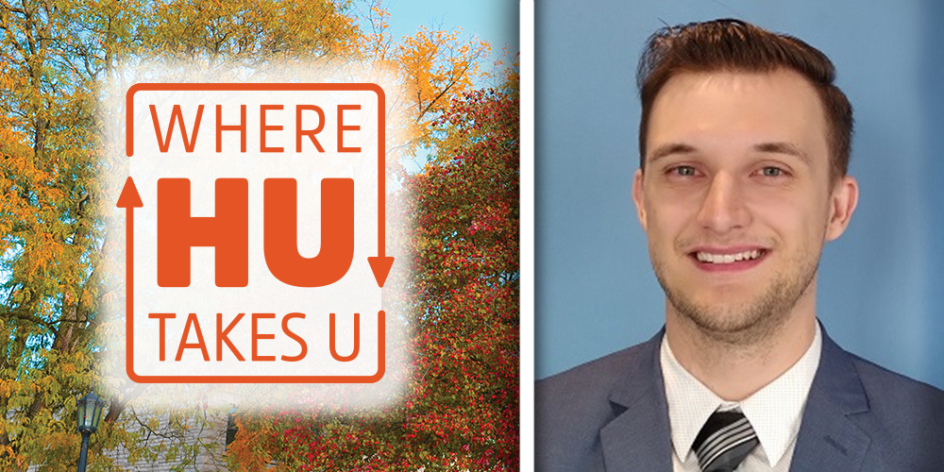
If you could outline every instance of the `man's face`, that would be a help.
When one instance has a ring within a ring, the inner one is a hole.
[[[637,171],[633,190],[640,221],[647,234],[651,259],[657,276],[667,295],[669,311],[694,322],[703,331],[731,341],[768,333],[784,322],[801,300],[813,311],[817,264],[825,241],[835,239],[844,231],[856,203],[857,187],[851,176],[830,183],[827,127],[822,105],[814,88],[798,73],[780,69],[770,73],[717,72],[677,74],[666,83],[654,101],[648,128],[645,173]]]

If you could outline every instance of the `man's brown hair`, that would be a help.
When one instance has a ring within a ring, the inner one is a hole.
[[[835,68],[826,55],[804,42],[792,36],[773,33],[743,21],[734,19],[720,19],[712,21],[662,28],[651,36],[638,65],[637,80],[642,106],[639,134],[640,168],[644,170],[646,147],[646,136],[649,118],[656,96],[672,76],[685,72],[706,72],[721,71],[744,72],[772,72],[782,68],[792,70],[802,75],[813,85],[822,102],[827,124],[827,137],[830,153],[830,177],[832,182],[847,174],[853,128],[852,107],[844,93],[834,84]]]

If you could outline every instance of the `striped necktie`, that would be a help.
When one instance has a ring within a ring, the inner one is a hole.
[[[696,438],[692,447],[695,451],[703,472],[733,472],[743,460],[759,442],[753,429],[745,416],[739,411],[717,411],[710,416]]]

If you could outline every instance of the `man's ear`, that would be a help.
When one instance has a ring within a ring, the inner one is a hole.
[[[643,171],[639,168],[635,173],[632,194],[633,200],[636,208],[639,221],[644,231],[647,231],[646,209],[645,204],[643,188]]]
[[[856,180],[850,176],[844,176],[835,185],[830,196],[830,211],[826,234],[826,240],[830,241],[838,238],[846,229],[857,205],[858,195],[858,185]]]

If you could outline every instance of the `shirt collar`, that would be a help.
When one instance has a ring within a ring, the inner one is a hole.
[[[752,425],[771,467],[780,461],[798,433],[803,410],[820,358],[822,347],[821,329],[817,322],[813,342],[801,358],[782,375],[742,402],[727,402],[720,398],[682,367],[675,357],[665,336],[661,342],[660,361],[664,378],[673,448],[680,461],[685,462],[691,451],[692,444],[708,417],[716,410],[740,409]]]

